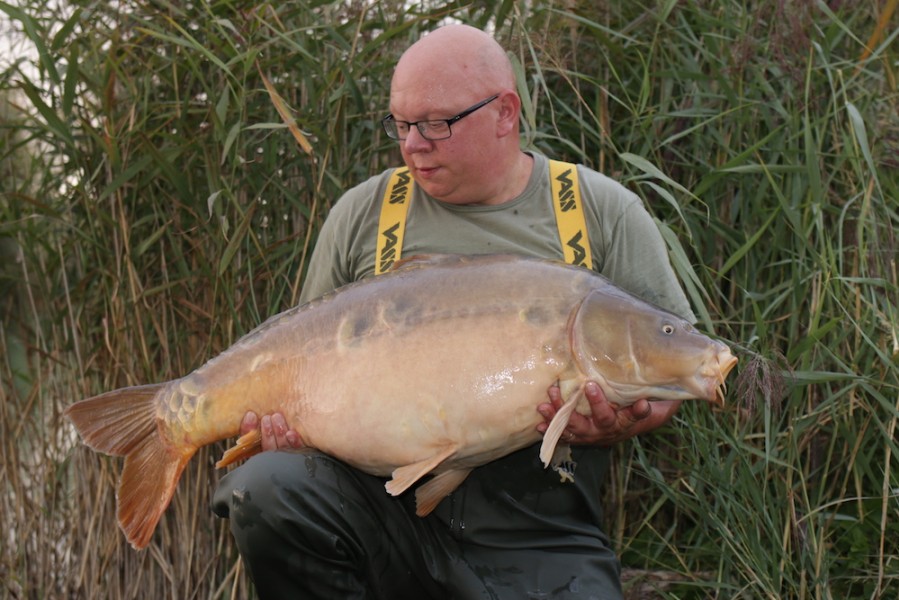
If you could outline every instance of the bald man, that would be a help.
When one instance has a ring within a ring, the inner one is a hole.
[[[542,469],[537,444],[477,469],[426,518],[416,517],[413,493],[394,498],[386,493],[383,479],[364,474],[335,459],[307,447],[280,414],[244,417],[242,433],[260,427],[264,451],[224,477],[216,491],[213,508],[217,515],[230,518],[230,529],[261,598],[505,599],[542,598],[621,599],[618,561],[602,528],[601,487],[609,465],[609,445],[661,426],[676,412],[679,402],[639,402],[621,410],[609,405],[597,384],[587,385],[592,416],[573,415],[563,438],[574,446],[575,481],[563,483],[555,471]],[[487,34],[469,26],[449,25],[432,32],[411,46],[398,61],[391,83],[389,114],[381,121],[386,134],[397,142],[414,182],[402,251],[404,256],[434,253],[510,253],[560,259],[564,257],[554,213],[547,157],[520,149],[519,123],[521,106],[510,61],[501,46]],[[694,321],[694,316],[670,265],[662,238],[638,197],[606,177],[581,165],[577,169],[594,269],[627,290]],[[378,219],[392,168],[345,192],[328,216],[313,253],[301,300],[307,301],[376,273]],[[537,409],[546,420],[537,428],[543,433],[562,400],[555,386]],[[359,401],[378,402],[359,389]]]

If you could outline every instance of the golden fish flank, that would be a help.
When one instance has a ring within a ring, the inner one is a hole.
[[[573,410],[589,411],[583,390],[586,380],[596,380],[609,400],[625,406],[639,398],[723,400],[723,382],[737,360],[726,346],[697,332],[684,320],[625,293],[591,271],[554,262],[507,256],[435,256],[409,261],[387,274],[349,286],[310,303],[272,317],[231,347],[184,378],[158,384],[116,390],[75,403],[65,411],[89,447],[126,458],[117,496],[119,523],[134,548],[146,547],[187,462],[199,447],[237,434],[240,420],[248,409],[262,415],[280,410],[308,444],[373,475],[388,476],[387,492],[400,495],[428,475],[441,475],[416,487],[417,513],[425,516],[463,481],[471,469],[542,440],[536,428],[542,420],[535,407],[546,400],[548,386],[558,381],[565,401],[543,437],[539,455],[545,466],[562,458],[567,448],[558,441]],[[259,433],[243,436],[219,463],[224,466],[255,451]],[[358,402],[359,389],[365,390],[367,402]]]

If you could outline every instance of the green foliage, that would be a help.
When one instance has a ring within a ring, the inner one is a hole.
[[[620,180],[643,197],[657,220],[703,327],[732,342],[741,360],[724,410],[688,404],[665,430],[619,446],[606,497],[609,531],[628,571],[630,594],[672,598],[892,598],[899,587],[899,446],[899,292],[896,231],[899,224],[899,117],[897,113],[895,26],[879,39],[871,37],[896,2],[855,4],[801,0],[627,2],[297,2],[258,4],[222,2],[47,5],[26,0],[0,9],[20,33],[28,57],[5,62],[0,83],[0,426],[7,491],[2,498],[0,570],[4,596],[247,598],[250,588],[226,530],[206,509],[216,477],[207,451],[191,465],[149,551],[134,553],[114,526],[114,485],[120,464],[83,450],[59,412],[72,401],[112,387],[172,378],[198,366],[267,316],[295,303],[319,224],[341,192],[400,159],[380,130],[394,60],[411,41],[450,18],[491,28],[510,51],[520,74],[526,145],[556,157],[584,162]],[[265,82],[269,81],[311,150],[304,151],[276,108]]]

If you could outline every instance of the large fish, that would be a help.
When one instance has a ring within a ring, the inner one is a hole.
[[[547,388],[558,381],[565,401],[543,437],[540,456],[545,465],[563,461],[567,448],[559,439],[573,410],[590,414],[583,390],[586,380],[596,380],[610,401],[625,406],[640,398],[723,400],[724,379],[736,362],[728,347],[697,332],[686,320],[631,296],[589,270],[555,262],[507,256],[436,256],[411,259],[384,276],[349,285],[320,299],[273,316],[221,354],[184,377],[164,383],[119,389],[75,403],[65,411],[88,446],[104,453],[126,457],[117,496],[119,524],[134,548],[146,547],[185,466],[198,447],[237,435],[242,416],[250,409],[262,415],[280,410],[305,443],[368,473],[388,477],[387,491],[397,496],[426,475],[437,475],[416,491],[417,513],[425,516],[476,467],[539,441],[537,405],[547,400]],[[218,466],[243,458],[258,449],[257,433],[243,436]]]

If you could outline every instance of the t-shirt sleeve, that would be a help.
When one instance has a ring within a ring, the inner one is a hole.
[[[587,209],[594,221],[590,233],[594,256],[601,257],[596,266],[599,272],[617,285],[645,300],[681,316],[691,322],[695,322],[695,316],[672,267],[665,243],[657,226],[639,197],[617,182],[592,170],[581,168],[578,174],[585,183],[583,194]]]
[[[313,251],[300,297],[300,303],[307,302],[371,274],[377,228],[377,220],[385,178],[381,174],[349,190],[335,203],[321,228]]]
[[[637,296],[683,317],[691,322],[695,322],[695,316],[672,267],[665,243],[655,223],[638,198],[634,195],[634,201],[628,205],[615,225],[603,274]]]
[[[343,263],[340,259],[340,254],[338,246],[335,240],[339,231],[332,213],[325,221],[319,233],[317,241],[310,258],[309,265],[300,296],[300,302],[304,303],[319,297],[348,283],[346,276],[342,267]]]

